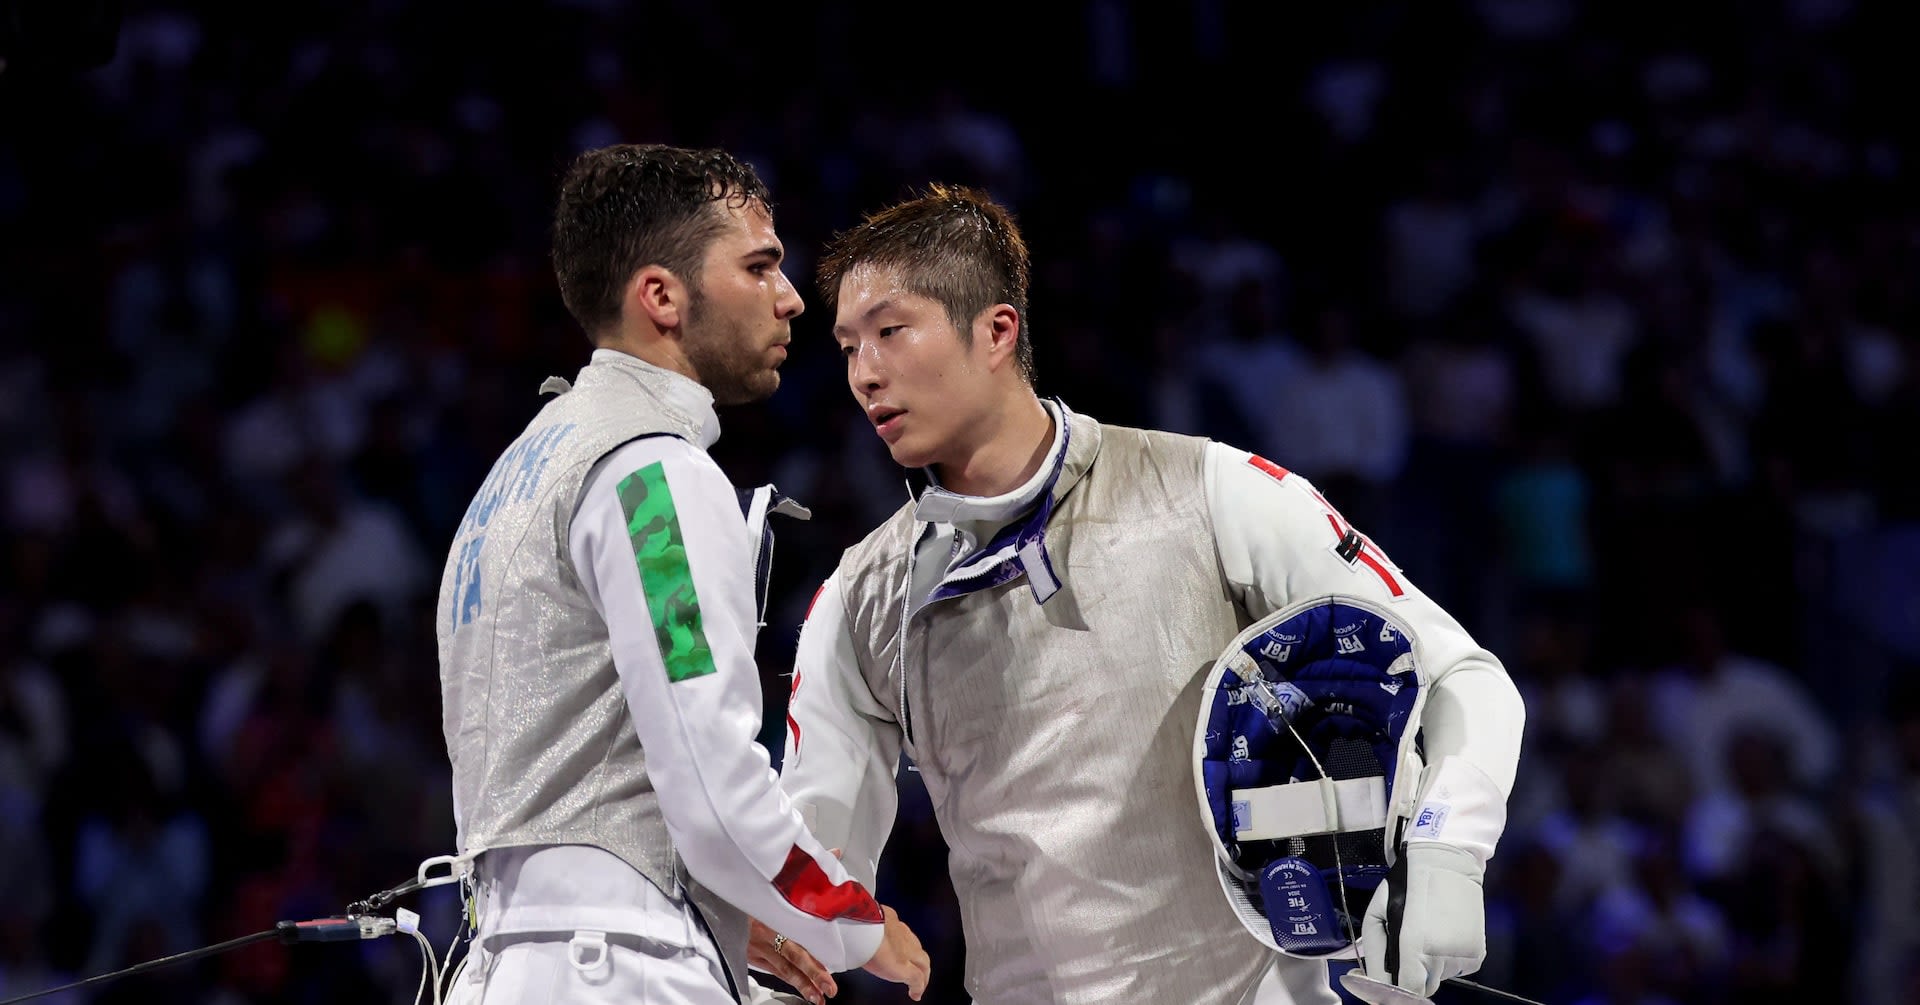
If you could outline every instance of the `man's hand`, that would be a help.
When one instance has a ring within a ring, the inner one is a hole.
[[[1482,881],[1483,867],[1471,853],[1441,842],[1419,841],[1406,844],[1406,887],[1399,918],[1390,917],[1387,883],[1377,889],[1366,913],[1362,931],[1364,977],[1421,998],[1431,998],[1443,980],[1477,971],[1484,960],[1486,949]],[[1376,1005],[1407,1000],[1387,993],[1372,995],[1349,983],[1348,990]],[[1397,968],[1390,973],[1387,964],[1388,948],[1397,945]]]
[[[798,943],[780,936],[767,926],[751,919],[748,944],[748,961],[750,966],[779,978],[798,991],[803,998],[814,1005],[821,1005],[825,998],[837,994],[837,985],[828,971],[812,954]]]
[[[930,959],[917,937],[907,925],[899,919],[893,908],[882,905],[886,928],[882,943],[875,956],[863,966],[866,971],[884,979],[906,985],[909,997],[915,1001],[920,1000],[926,988],[930,974]]]

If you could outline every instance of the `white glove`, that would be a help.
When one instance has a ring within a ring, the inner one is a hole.
[[[1394,987],[1419,998],[1430,998],[1445,979],[1476,972],[1484,961],[1486,950],[1483,896],[1483,866],[1471,853],[1444,843],[1418,840],[1405,845],[1405,890],[1398,928],[1390,931],[1388,921],[1389,884],[1382,883],[1371,900],[1362,927],[1364,977],[1371,979],[1347,989],[1372,1005],[1387,1005],[1409,1001],[1400,993],[1383,993]],[[1399,949],[1396,975],[1387,971],[1387,950],[1396,938]],[[1368,994],[1371,981],[1391,986]]]

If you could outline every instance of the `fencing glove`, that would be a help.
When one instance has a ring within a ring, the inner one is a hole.
[[[1377,889],[1366,912],[1362,930],[1364,980],[1344,984],[1351,993],[1374,1005],[1401,1005],[1432,996],[1443,980],[1477,971],[1486,955],[1483,891],[1484,866],[1470,852],[1436,841],[1411,841],[1403,847],[1404,875],[1399,868]]]

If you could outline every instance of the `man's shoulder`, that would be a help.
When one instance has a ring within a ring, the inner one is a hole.
[[[1120,435],[1135,438],[1146,443],[1156,445],[1176,445],[1197,450],[1214,441],[1205,436],[1155,428],[1118,425],[1103,425],[1103,431],[1107,436]]]
[[[1096,468],[1106,461],[1109,468],[1118,466],[1132,468],[1143,465],[1157,468],[1169,463],[1199,464],[1208,448],[1221,446],[1216,442],[1204,436],[1148,427],[1121,424],[1099,423],[1099,451],[1091,462]],[[1117,465],[1110,462],[1122,459],[1125,464]]]
[[[1123,422],[1107,421],[1084,412],[1073,412],[1073,424],[1077,427],[1087,427],[1094,431],[1098,439],[1103,443],[1112,438],[1144,443],[1189,444],[1197,447],[1211,441],[1207,437]]]

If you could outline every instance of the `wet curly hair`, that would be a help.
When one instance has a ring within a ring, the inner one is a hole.
[[[769,190],[753,167],[720,149],[691,149],[658,144],[620,144],[589,150],[577,156],[567,168],[559,189],[552,230],[551,256],[563,303],[595,344],[617,327],[627,282],[643,267],[656,264],[694,285],[708,248],[726,222],[718,207],[734,208],[757,202],[772,212]]]

